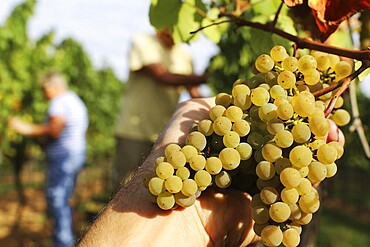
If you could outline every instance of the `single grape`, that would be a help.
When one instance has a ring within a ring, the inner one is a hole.
[[[186,167],[180,167],[176,170],[175,174],[183,180],[185,180],[189,178],[190,176],[190,170]]]
[[[299,194],[297,190],[298,189],[292,188],[284,188],[281,192],[280,196],[283,202],[287,204],[293,204],[297,203],[299,198]]]
[[[232,122],[226,117],[221,116],[214,121],[213,125],[213,129],[216,134],[220,136],[222,136],[224,135],[230,131],[232,127]]]
[[[287,97],[287,92],[282,86],[278,85],[274,85],[270,88],[269,92],[270,90],[270,95],[272,99],[276,99],[280,97],[285,98]]]
[[[336,75],[337,78],[343,78],[349,76],[352,72],[352,67],[348,62],[344,61],[339,61],[335,66],[334,71]]]
[[[245,142],[241,142],[243,143],[239,143],[239,144],[236,148],[240,156],[240,159],[243,160],[247,160],[251,157],[253,152],[252,148],[250,144]]]
[[[196,180],[190,179],[185,179],[182,184],[181,193],[186,196],[190,196],[195,195],[195,194],[198,190],[198,184],[194,181]]]
[[[180,167],[185,166],[186,162],[186,157],[183,152],[179,151],[175,151],[171,152],[167,158],[167,162],[168,162],[176,169],[178,169]]]
[[[260,198],[264,204],[269,205],[273,204],[274,203],[278,200],[279,197],[279,193],[275,188],[271,187],[264,187],[260,192]]]
[[[206,161],[205,168],[207,172],[208,172],[212,175],[217,175],[222,169],[222,164],[221,160],[217,157],[210,157],[206,159]]]
[[[302,212],[302,215],[300,219],[294,221],[294,222],[299,224],[300,225],[306,225],[311,222],[313,216],[312,213],[306,213]]]
[[[166,162],[161,162],[156,168],[156,174],[158,177],[162,179],[166,179],[174,174],[174,168],[170,163]]]
[[[287,203],[281,202],[276,202],[272,204],[269,209],[269,214],[272,220],[273,220],[278,223],[280,223],[284,222],[289,219],[290,214],[291,214],[290,208]]]
[[[293,117],[294,111],[293,106],[289,103],[283,103],[279,105],[276,111],[277,111],[277,115],[280,119],[285,120],[287,120]]]
[[[291,211],[291,216],[290,214],[289,219],[293,221],[293,220],[297,220],[301,218],[302,214],[302,212],[298,204],[296,203],[292,203],[294,204],[288,204],[289,207]]]
[[[282,65],[283,69],[291,72],[295,72],[298,68],[298,59],[292,56],[289,56],[283,60]]]
[[[165,180],[165,186],[167,190],[168,191],[174,194],[179,192],[180,190],[181,192],[183,182],[181,178],[175,175],[173,175],[169,177]]]
[[[327,169],[325,165],[320,162],[314,161],[309,165],[308,169],[309,168],[308,178],[311,182],[313,184],[323,181],[326,178],[327,174]]]
[[[321,138],[325,136],[329,133],[330,128],[330,124],[328,120],[323,116],[314,116],[310,119],[309,123],[309,127],[311,131],[315,136],[317,138]]]
[[[195,147],[198,151],[202,151],[206,146],[207,143],[206,138],[203,133],[196,131],[190,132],[186,139],[186,145],[191,145]],[[231,126],[230,127],[231,129]]]
[[[324,55],[325,56],[320,56],[316,58],[317,62],[317,69],[321,71],[325,71],[329,69],[330,65],[330,60],[328,56]]]
[[[280,172],[280,180],[283,185],[287,188],[293,188],[297,187],[300,183],[301,179],[302,179],[300,174],[298,170],[292,167],[288,167],[286,168]]]
[[[292,167],[292,165],[289,159],[287,158],[279,158],[274,164],[276,173],[279,174],[286,168],[288,167]]]
[[[246,120],[242,119],[235,121],[232,126],[232,130],[238,133],[240,137],[243,137],[250,133],[250,125]]]
[[[327,144],[323,144],[325,145],[320,146],[317,151],[317,158],[321,163],[326,164],[330,164],[335,162],[337,158],[338,154],[336,148]]]
[[[276,145],[282,148],[286,148],[290,147],[293,143],[294,139],[293,140],[293,136],[291,132],[287,130],[282,130],[278,132],[277,132],[275,136],[275,141]]]
[[[312,152],[308,147],[301,145],[297,145],[299,146],[296,146],[291,150],[289,154],[289,158],[293,166],[295,166],[299,168],[307,166],[311,163],[313,157]]]
[[[270,56],[266,54],[262,54],[257,58],[255,62],[255,66],[258,71],[262,73],[267,73],[265,72],[271,71],[274,66],[274,61]]]
[[[166,191],[158,195],[157,200],[157,204],[160,208],[164,210],[168,210],[174,207],[175,203],[175,198],[173,194],[169,192]]]
[[[279,45],[275,45],[270,51],[270,55],[273,60],[277,62],[278,62],[282,61],[289,56],[286,51],[285,47]]]
[[[303,195],[307,194],[312,191],[312,187],[313,189],[311,182],[306,178],[302,178],[299,184],[296,188],[299,194],[299,195]]]
[[[178,144],[172,143],[170,145],[169,143],[166,147],[164,153],[165,151],[165,157],[168,157],[169,156],[171,152],[176,151],[180,151],[181,149],[181,148]]]
[[[216,105],[211,108],[210,107],[209,114],[210,118],[213,122],[214,121],[218,118],[224,115],[225,110],[226,112],[226,107],[225,107],[222,105]]]
[[[318,68],[317,67],[317,62],[315,58],[313,56],[309,55],[305,55],[300,58],[299,57],[298,64],[298,69],[301,73],[306,74],[304,73],[310,70]]]
[[[255,222],[255,223],[259,224],[263,224],[267,222],[270,218],[269,213],[269,209],[264,205],[260,205],[255,207],[254,207],[252,211],[252,217]]]
[[[203,170],[206,164],[206,159],[203,155],[199,154],[197,155],[196,155],[191,158],[190,157],[189,163],[190,167],[195,171]]]
[[[283,238],[283,234],[279,226],[272,225],[268,225],[262,230],[261,235],[261,239],[264,245],[265,244],[267,246],[279,246],[282,242]]]
[[[271,103],[267,103],[265,104],[264,104],[259,108],[258,113],[259,118],[264,122],[267,122],[277,117],[277,107],[275,104]]]
[[[282,149],[278,146],[274,144],[270,143],[266,143],[262,148],[262,155],[264,159],[270,162],[274,162],[280,158],[281,156],[282,158]]]
[[[243,113],[242,109],[236,106],[230,106],[226,109],[225,114],[225,116],[230,119],[231,122],[234,122],[242,119],[243,115]]]
[[[309,92],[303,91],[298,94],[294,95],[292,101],[292,105],[295,112],[299,115],[303,117],[307,117],[311,115],[314,111],[316,106],[315,103],[315,99],[313,95]]]
[[[232,96],[226,93],[218,93],[215,98],[215,104],[217,105],[221,105],[226,108],[232,103]]]
[[[267,161],[264,160],[264,161],[259,162],[256,167],[256,173],[259,178],[263,180],[268,180],[274,177],[275,173],[275,168],[273,164],[271,162]]]
[[[311,131],[308,125],[307,125],[303,123],[299,123],[295,125],[294,125],[291,131],[294,141],[300,144],[307,142],[310,139],[311,135]]]
[[[211,120],[207,119],[205,119],[201,120],[198,124],[198,129],[197,127],[198,132],[202,133],[205,136],[210,136],[213,132],[213,122]]]
[[[318,195],[315,193],[311,192],[309,193],[304,195],[300,197],[299,201],[299,205],[301,209],[304,213],[314,213],[319,209],[320,205],[320,203]]]
[[[313,70],[306,71],[304,75],[304,82],[308,85],[313,85],[317,84],[320,80],[320,76],[321,76],[319,71],[315,69],[311,69]]]
[[[283,232],[283,238],[282,243],[287,247],[295,247],[299,245],[300,241],[300,235],[296,230],[291,228],[292,229],[288,229]]]
[[[225,147],[230,148],[235,148],[239,145],[240,141],[240,137],[238,133],[234,131],[230,131],[226,133],[225,134],[223,137],[223,142],[225,146]]]
[[[246,110],[250,108],[252,104],[251,97],[249,94],[244,93],[241,93],[237,94],[233,101],[234,105],[242,109],[242,110]]]
[[[221,171],[220,173],[215,176],[215,182],[217,187],[222,188],[226,188],[230,186],[232,181],[231,175],[226,171]]]
[[[334,163],[326,165],[327,173],[326,178],[330,178],[334,176],[337,172],[337,165]]]
[[[262,135],[257,132],[252,132],[248,135],[247,140],[247,141],[252,147],[254,149],[262,148],[262,147],[265,143],[264,137]]]
[[[233,85],[232,92],[232,97],[234,97],[234,98],[239,94],[245,94],[249,95],[251,91],[249,87],[247,85],[243,84],[239,84],[234,86]]]
[[[294,73],[290,71],[286,70],[284,71],[282,71],[278,76],[277,81],[278,79],[278,84],[285,89],[290,89],[294,87],[296,82],[296,78]]]
[[[199,187],[207,187],[211,184],[212,180],[212,178],[210,174],[206,171],[204,170],[200,170],[195,173],[194,178],[195,182],[197,183]]]
[[[194,146],[190,145],[185,145],[185,146],[181,148],[181,151],[185,156],[187,163],[190,159],[190,158],[198,154],[198,151]]]
[[[351,118],[349,112],[347,110],[343,109],[337,109],[330,118],[339,126],[344,126],[348,124],[349,123]]]
[[[269,102],[270,98],[270,96],[269,91],[262,87],[258,87],[254,89],[253,89],[251,93],[251,101],[254,105],[259,106],[261,106]]]
[[[224,148],[219,154],[219,158],[221,161],[223,165],[223,168],[227,170],[233,170],[239,166],[240,162],[240,156],[238,151],[232,148]]]
[[[285,129],[285,125],[283,121],[282,120],[278,118],[275,118],[267,122],[267,130],[269,133],[270,134],[274,136],[275,135],[280,131]]]
[[[196,196],[194,195],[190,196],[186,196],[180,192],[178,194],[177,192],[174,196],[176,204],[177,204],[182,207],[188,207],[194,204],[196,199]]]
[[[153,177],[153,178],[149,180],[148,187],[149,190],[151,194],[156,196],[160,194],[166,190],[164,183],[166,181],[158,177]]]

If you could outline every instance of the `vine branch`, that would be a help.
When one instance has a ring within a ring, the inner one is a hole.
[[[354,50],[342,48],[307,39],[308,38],[299,38],[298,36],[292,35],[282,30],[277,28],[270,24],[264,24],[247,20],[227,12],[221,12],[219,17],[226,17],[230,19],[230,22],[234,22],[237,26],[246,26],[259,29],[268,32],[276,34],[282,37],[295,43],[297,47],[302,49],[305,48],[312,50],[315,50],[333,54],[340,56],[363,61],[366,60],[370,60],[370,50]],[[197,30],[196,32],[201,30]]]

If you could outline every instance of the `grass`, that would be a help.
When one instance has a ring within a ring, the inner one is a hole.
[[[345,216],[341,214],[334,210],[324,209],[321,213],[319,221],[319,232],[317,242],[317,247],[365,247],[370,246],[370,224],[364,224],[360,223],[353,218]]]

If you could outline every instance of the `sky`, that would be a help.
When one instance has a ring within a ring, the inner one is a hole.
[[[54,30],[56,33],[56,43],[67,37],[71,37],[82,44],[85,50],[89,55],[94,65],[98,68],[106,64],[112,67],[120,79],[126,80],[128,75],[128,68],[127,63],[131,39],[134,34],[141,32],[154,32],[153,28],[150,24],[148,15],[150,0],[39,0],[36,6],[35,12],[29,21],[28,32],[31,38],[37,39],[49,31]],[[200,74],[206,69],[209,59],[218,52],[216,46],[205,38],[201,39],[190,45],[189,49],[194,59],[195,73]],[[25,1],[23,0],[0,0],[0,25],[2,25],[15,6]]]

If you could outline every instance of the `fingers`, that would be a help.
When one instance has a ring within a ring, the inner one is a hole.
[[[330,129],[328,134],[326,138],[325,139],[326,142],[329,142],[336,141],[342,144],[343,146],[345,143],[345,138],[343,133],[335,123],[333,120],[329,119],[328,120],[330,124]]]

